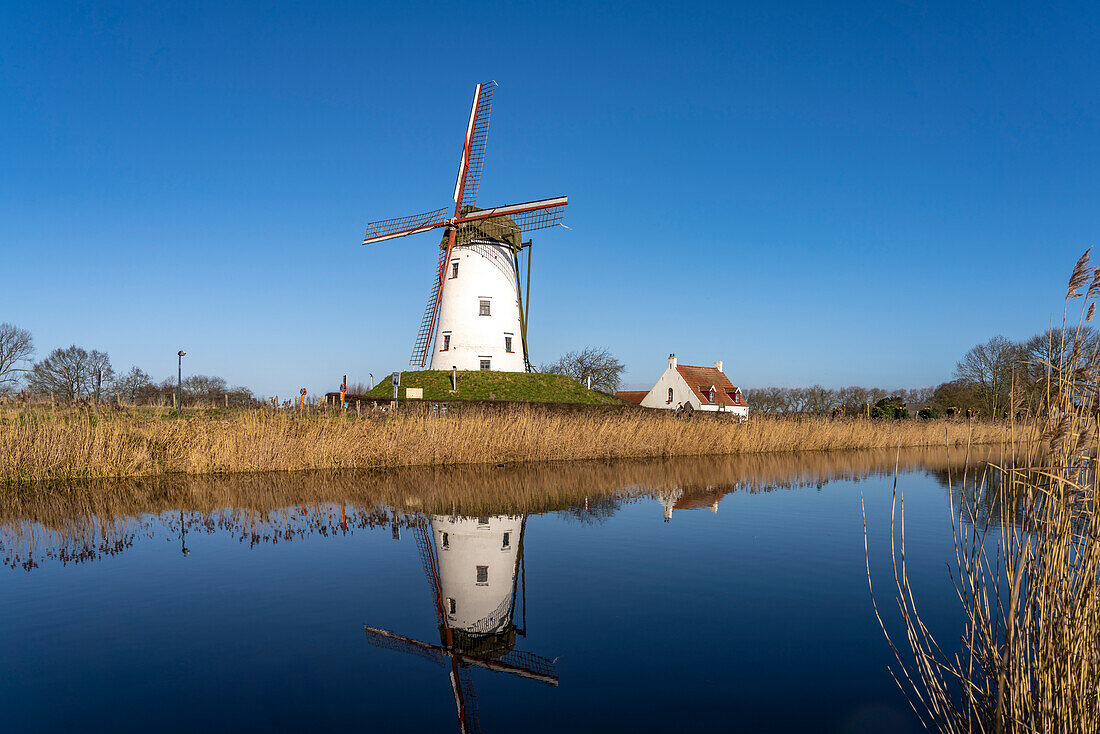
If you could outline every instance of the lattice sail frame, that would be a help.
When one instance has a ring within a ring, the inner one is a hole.
[[[449,207],[443,207],[433,211],[391,219],[378,221],[368,224],[363,244],[368,244],[396,237],[405,236],[431,230],[445,225]]]
[[[492,94],[497,82],[492,81],[477,85],[471,111],[471,117],[468,126],[453,199],[456,205],[456,216],[463,206],[476,204],[476,200],[483,166],[492,101]]]

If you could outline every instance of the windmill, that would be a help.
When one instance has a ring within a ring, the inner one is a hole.
[[[441,641],[439,645],[406,637],[387,630],[365,626],[367,641],[376,646],[419,655],[448,668],[460,732],[470,734],[480,731],[477,701],[471,674],[473,667],[509,674],[555,686],[558,682],[554,661],[515,649],[516,637],[526,635],[525,576],[523,545],[526,517],[500,516],[485,518],[463,518],[432,516],[430,528],[422,516],[412,526],[417,548],[434,602]],[[514,617],[518,606],[522,606],[522,627],[515,624]]]
[[[424,213],[374,222],[367,226],[364,245],[441,228],[445,229],[432,287],[409,362],[418,368],[441,369],[527,371],[531,369],[527,346],[528,300],[521,289],[519,255],[522,250],[527,249],[527,290],[529,295],[531,241],[523,242],[523,233],[559,225],[568,202],[566,196],[486,209],[476,207],[495,81],[476,85],[453,197],[454,205]]]

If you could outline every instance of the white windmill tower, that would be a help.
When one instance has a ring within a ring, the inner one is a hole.
[[[428,302],[409,363],[420,368],[474,370],[520,371],[530,370],[526,339],[528,314],[520,278],[519,253],[527,249],[527,288],[529,293],[530,261],[530,241],[522,242],[522,233],[559,224],[568,201],[563,197],[487,209],[475,207],[486,143],[493,88],[495,81],[476,86],[455,188],[453,215],[448,219],[449,206],[427,213],[369,223],[363,245],[445,227],[438,265]]]
[[[418,517],[412,530],[435,605],[441,645],[406,637],[387,630],[365,626],[367,641],[376,646],[417,654],[448,667],[460,733],[469,734],[480,731],[477,698],[470,673],[473,667],[558,686],[555,661],[515,648],[517,636],[526,636],[525,569],[523,558],[524,516],[507,515],[478,518],[467,518],[432,515],[429,523]]]

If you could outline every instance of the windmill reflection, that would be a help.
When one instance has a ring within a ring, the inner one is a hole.
[[[377,646],[417,654],[448,667],[460,732],[480,732],[477,699],[470,672],[473,667],[515,675],[555,686],[559,683],[553,660],[515,649],[517,636],[526,636],[525,571],[523,548],[526,516],[505,515],[476,518],[434,516],[417,518],[410,525],[435,607],[440,635],[440,645],[413,639],[386,630],[365,626],[368,642]]]

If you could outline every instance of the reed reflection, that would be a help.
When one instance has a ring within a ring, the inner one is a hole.
[[[0,493],[0,558],[8,567],[32,570],[42,562],[81,563],[115,555],[162,534],[180,540],[184,534],[228,533],[246,545],[286,542],[308,535],[340,537],[365,529],[390,525],[396,512],[444,516],[488,517],[557,512],[589,522],[613,515],[622,504],[652,498],[661,502],[668,521],[675,510],[714,505],[730,492],[757,493],[812,486],[839,479],[858,481],[899,471],[927,470],[945,476],[948,469],[960,476],[967,456],[941,448],[762,455],[481,467],[426,468],[379,472],[320,472],[193,477],[180,476],[47,486]],[[971,467],[999,456],[996,450],[971,451]]]

